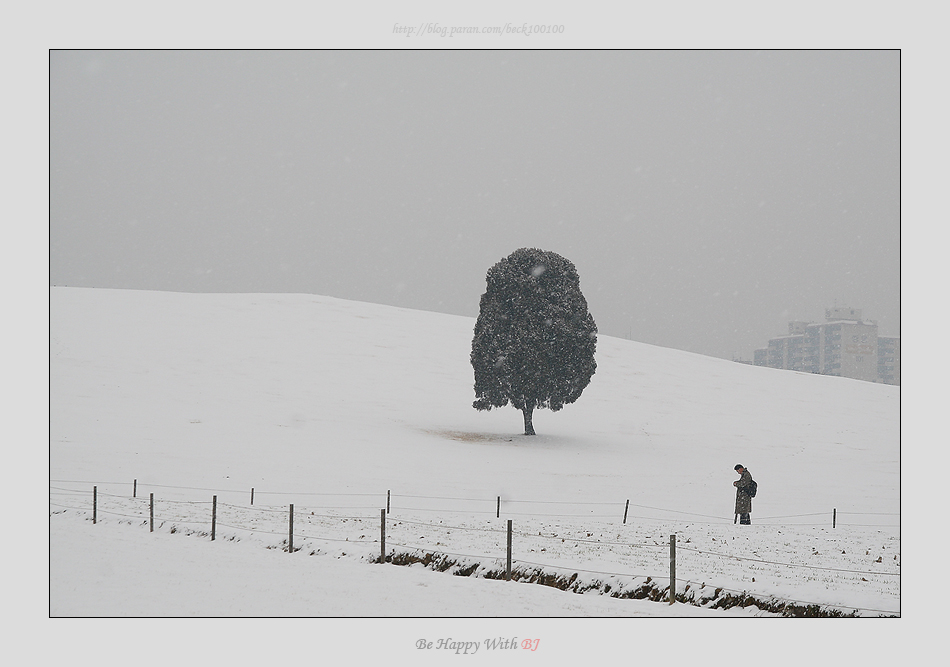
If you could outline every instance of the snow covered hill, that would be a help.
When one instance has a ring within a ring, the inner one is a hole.
[[[51,287],[51,403],[50,426],[51,540],[68,551],[71,493],[87,494],[94,483],[108,498],[131,495],[131,481],[169,501],[208,501],[212,489],[227,503],[249,505],[248,490],[255,488],[257,506],[326,505],[334,512],[356,504],[364,516],[377,516],[390,494],[392,519],[500,530],[505,517],[545,539],[520,541],[523,561],[600,571],[664,576],[665,551],[640,562],[619,547],[570,552],[543,541],[556,531],[592,542],[660,541],[675,532],[685,548],[703,551],[682,566],[699,580],[801,601],[890,612],[899,610],[899,577],[869,574],[900,572],[899,388],[845,379],[765,369],[604,336],[598,340],[596,375],[580,400],[557,413],[535,412],[536,437],[521,436],[521,414],[510,408],[484,413],[471,408],[473,376],[468,359],[474,319],[307,295],[191,294]],[[439,551],[483,552],[491,545],[456,531],[439,537],[395,533],[394,542]],[[747,466],[759,484],[751,527],[733,526],[735,463]],[[849,571],[831,580],[818,571],[768,565],[752,585],[749,562],[731,556]],[[52,612],[83,614],[83,600],[53,586]],[[71,569],[54,559],[51,580],[66,587]],[[349,555],[368,561],[377,546],[366,544]],[[377,538],[378,526],[365,519],[366,542]],[[234,530],[230,535],[250,539],[248,531]],[[364,615],[375,615],[369,599]]]

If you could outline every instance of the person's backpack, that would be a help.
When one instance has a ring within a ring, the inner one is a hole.
[[[752,498],[756,497],[757,489],[757,482],[754,480],[750,480],[750,484],[746,487],[745,492]]]

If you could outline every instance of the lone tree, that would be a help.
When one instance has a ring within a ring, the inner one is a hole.
[[[525,435],[535,435],[532,419],[534,408],[548,408],[555,411],[577,400],[595,372],[596,364],[594,357],[597,329],[579,285],[579,276],[572,262],[555,253],[532,248],[521,248],[496,264],[487,273],[487,291],[482,296],[472,344],[471,360],[474,370],[476,399],[472,406],[481,411],[510,404],[523,412]]]

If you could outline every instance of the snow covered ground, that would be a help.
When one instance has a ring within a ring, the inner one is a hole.
[[[472,372],[468,360],[474,319],[305,295],[206,295],[51,287],[50,402],[50,613],[54,616],[365,616],[384,617],[683,616],[724,617],[769,615],[754,607],[723,610],[610,597],[648,582],[661,589],[669,585],[669,535],[677,535],[677,592],[690,598],[747,592],[758,599],[799,603],[868,616],[900,614],[899,388],[843,379],[772,370],[601,336],[595,377],[579,401],[558,413],[536,412],[534,439],[520,435],[521,416],[511,408],[484,413],[472,409]],[[447,555],[471,577],[371,562],[379,555],[380,509],[387,505],[387,553]],[[513,520],[513,568],[570,577],[591,591],[582,595],[545,586],[488,579],[505,566],[507,519]],[[735,526],[732,513],[736,462],[746,465],[760,485],[751,527]],[[286,553],[289,503],[295,505],[295,554]],[[209,539],[212,495],[218,498],[216,540]],[[155,495],[155,534],[148,529],[148,493]],[[99,495],[98,524],[91,522],[92,485]]]

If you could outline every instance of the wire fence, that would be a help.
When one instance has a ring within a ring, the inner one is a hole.
[[[548,573],[567,571],[623,579],[630,585],[639,579],[647,582],[669,579],[665,594],[670,599],[695,603],[708,599],[696,591],[712,588],[718,597],[724,592],[752,599],[753,593],[705,583],[703,577],[693,574],[679,581],[686,587],[681,593],[674,574],[676,535],[671,536],[670,545],[604,538],[593,534],[604,527],[604,520],[589,531],[576,522],[555,532],[513,530],[513,519],[508,519],[507,530],[492,526],[462,525],[466,522],[421,521],[401,515],[405,512],[440,512],[441,514],[493,515],[501,518],[501,495],[494,499],[494,509],[439,510],[431,507],[415,507],[403,502],[405,499],[471,503],[492,503],[490,499],[390,493],[247,492],[233,489],[131,483],[103,483],[112,490],[131,486],[131,493],[104,493],[94,483],[91,495],[88,489],[74,488],[91,482],[77,480],[50,480],[50,512],[74,510],[89,515],[95,524],[101,514],[148,526],[153,531],[168,526],[171,532],[190,532],[215,539],[219,527],[233,532],[225,539],[240,539],[242,536],[281,536],[280,547],[292,552],[305,548],[302,544],[354,545],[367,549],[379,548],[378,562],[424,562],[464,559],[444,567],[483,568],[485,576],[499,576],[489,565],[503,567],[507,578],[512,578],[512,567],[524,573],[534,567]],[[753,566],[810,571],[814,574],[860,575],[900,581],[900,572],[786,562],[680,545],[679,550],[695,556],[689,566],[707,567],[712,561],[742,561]],[[618,508],[620,503],[504,499],[505,517],[531,517],[527,521],[543,521],[546,518],[605,520],[616,529],[618,523],[616,514],[594,513],[577,514],[569,510],[589,506]],[[618,565],[653,569],[663,564],[666,549],[670,549],[671,577],[643,574],[629,571],[578,568],[573,564],[512,558],[512,540],[516,537],[530,552],[566,559],[575,549],[592,549],[591,558],[607,552],[621,555]],[[247,504],[219,501],[216,494],[210,500],[156,498],[155,491],[149,491],[147,499],[138,490],[150,489],[246,495]],[[671,521],[654,517],[635,517],[629,514],[630,506],[689,517],[715,518],[715,523],[685,519],[690,525],[733,523],[726,518],[623,502],[622,526],[627,520]],[[900,517],[899,513],[836,511],[759,518],[759,522],[832,516],[832,526],[843,516]],[[772,606],[784,603],[811,607],[843,608],[884,615],[899,615],[899,610],[868,609],[849,605],[806,602],[768,595],[765,596]],[[312,498],[317,504],[262,505],[254,500],[270,496]],[[377,501],[375,505],[325,504],[333,498],[367,497]],[[520,506],[567,506],[568,512],[532,512],[511,510]],[[899,527],[900,524],[870,524],[873,528]],[[828,523],[790,524],[793,526],[827,526]],[[354,509],[371,510],[379,514],[357,514]],[[501,555],[502,542],[508,541],[505,555]],[[487,546],[492,553],[465,553],[485,551]],[[435,534],[434,538],[417,533]]]
[[[624,502],[614,501],[535,500],[504,497],[482,498],[411,494],[351,492],[279,491],[188,486],[133,482],[109,482],[99,483],[87,480],[50,480],[51,493],[86,493],[72,488],[60,487],[53,484],[79,484],[126,488],[132,486],[132,496],[136,498],[138,489],[164,489],[189,492],[199,491],[234,496],[250,497],[250,504],[256,507],[268,507],[259,503],[262,497],[331,498],[368,498],[377,502],[370,504],[313,504],[308,506],[317,509],[331,509],[376,510],[383,501],[388,512],[399,511],[480,516],[501,516],[502,504],[506,515],[514,516],[556,518],[579,518],[613,520],[666,521],[690,517],[690,524],[709,525],[733,523],[736,517],[699,513],[635,503],[628,499]],[[822,525],[889,528],[900,527],[900,513],[839,511],[833,508],[829,511],[787,515],[754,516],[756,524],[771,525],[820,526]],[[859,523],[851,517],[896,517],[897,523]],[[547,511],[552,506],[567,506],[574,509],[591,507],[597,509],[612,508],[612,512],[596,511]],[[629,508],[650,510],[662,516],[647,516],[631,513]],[[406,499],[413,501],[435,501],[427,504],[398,502]],[[809,522],[787,521],[790,519],[813,519]],[[464,507],[458,507],[458,503],[475,503]],[[284,505],[271,505],[273,509]]]

